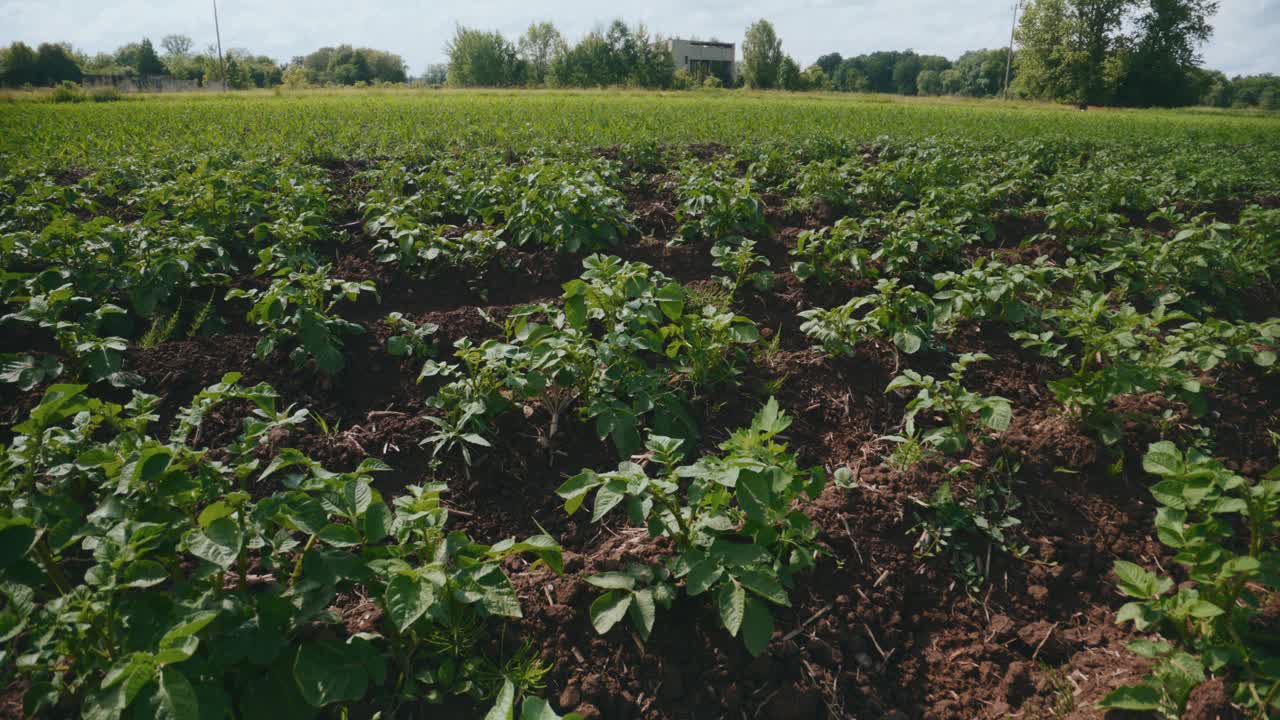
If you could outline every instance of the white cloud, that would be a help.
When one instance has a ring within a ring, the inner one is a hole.
[[[832,50],[849,56],[881,49],[908,49],[954,57],[969,49],[1006,45],[1013,3],[1002,0],[749,0],[745,3],[726,0],[649,0],[630,5],[620,14],[629,22],[643,21],[654,34],[712,37],[739,43],[747,25],[756,18],[769,17],[775,24],[788,52],[804,65]],[[416,0],[369,0],[363,3],[333,0],[219,0],[224,48],[244,48],[284,60],[325,45],[348,43],[391,50],[404,56],[414,74],[444,57],[443,48],[457,23],[502,31],[514,39],[532,20],[549,19],[572,39],[611,20],[611,11],[583,0],[550,0],[535,4],[513,0],[471,0],[467,2]],[[201,49],[214,42],[211,0],[173,0],[163,3],[140,0],[0,0],[0,43],[66,41],[89,52],[106,51],[147,35],[155,42],[168,33],[188,34]],[[1280,71],[1280,0],[1222,0],[1214,37],[1203,52],[1208,65],[1232,74]]]

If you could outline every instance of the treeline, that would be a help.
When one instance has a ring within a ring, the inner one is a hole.
[[[232,89],[269,88],[284,84],[295,87],[398,83],[408,82],[407,66],[399,55],[380,50],[345,45],[322,48],[308,55],[296,57],[288,64],[241,49],[228,49],[220,62],[214,46],[197,53],[191,38],[183,35],[169,35],[162,39],[160,52],[149,39],[124,45],[109,53],[84,54],[64,43],[44,43],[34,50],[20,41],[0,50],[0,85],[11,87],[46,87],[64,82],[82,82],[85,76],[118,76],[144,78],[167,77],[209,85],[225,83]]]
[[[480,30],[459,26],[446,48],[448,63],[443,77],[427,77],[458,87],[511,87],[522,86],[579,87],[624,86],[661,89],[679,86],[674,59],[665,38],[651,36],[643,25],[632,27],[616,19],[607,29],[591,32],[571,46],[558,29],[549,22],[534,23],[516,42],[505,38],[500,32]]]
[[[1017,96],[1071,102],[1083,105],[1158,106],[1170,107],[1189,105],[1276,107],[1274,76],[1238,77],[1230,81],[1221,73],[1203,69],[1200,48],[1213,35],[1212,20],[1220,5],[1215,0],[1030,0],[1016,28],[1018,77],[1013,89]]]
[[[831,90],[851,92],[870,92],[909,95],[956,95],[983,97],[998,95],[1002,91],[1008,56],[1007,49],[967,51],[954,62],[942,56],[917,54],[913,51],[884,51],[845,58],[838,52],[820,56],[816,63]]]

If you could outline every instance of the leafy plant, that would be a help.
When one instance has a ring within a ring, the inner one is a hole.
[[[941,415],[948,425],[925,431],[920,441],[947,453],[959,452],[967,447],[975,418],[981,426],[1000,433],[1007,429],[1012,417],[1012,407],[1007,399],[996,396],[981,396],[965,388],[962,381],[967,368],[973,363],[990,360],[990,355],[966,353],[951,365],[952,372],[943,381],[908,369],[891,381],[885,392],[891,392],[901,389],[917,389],[917,395],[908,403],[904,423],[908,437],[914,436],[916,429],[916,418],[921,413]]]
[[[997,481],[985,480],[980,482],[965,497],[956,497],[949,482],[943,484],[928,500],[918,503],[925,510],[913,532],[920,533],[914,547],[917,558],[945,557],[954,575],[970,593],[978,592],[989,576],[992,551],[998,551],[1018,558],[1026,553],[1027,547],[1015,544],[1008,531],[1022,524],[1015,514],[1021,504],[1008,485]]]
[[[1280,468],[1255,482],[1240,476],[1195,449],[1184,452],[1171,442],[1153,443],[1143,460],[1143,469],[1163,479],[1150,489],[1159,504],[1154,525],[1161,543],[1175,551],[1174,561],[1184,569],[1187,581],[1175,586],[1174,579],[1154,573],[1123,559],[1114,564],[1119,591],[1133,600],[1117,612],[1117,623],[1131,623],[1138,632],[1162,632],[1175,643],[1145,638],[1128,645],[1135,653],[1158,660],[1154,670],[1137,685],[1122,687],[1105,696],[1098,707],[1159,712],[1170,719],[1180,717],[1192,690],[1211,673],[1230,678],[1234,685],[1233,700],[1259,718],[1280,712],[1280,660],[1271,641],[1255,622],[1266,606],[1268,594],[1277,592],[1280,557],[1270,540],[1280,528]]]
[[[561,571],[560,548],[547,536],[483,546],[448,528],[448,513],[439,501],[445,486],[412,487],[389,503],[372,487],[371,475],[387,466],[369,459],[353,472],[332,473],[296,450],[282,449],[264,468],[256,452],[282,427],[307,421],[308,411],[279,410],[270,387],[243,388],[234,374],[205,390],[182,412],[168,441],[150,434],[159,399],[138,393],[126,407],[85,396],[85,385],[52,385],[28,419],[17,426],[0,465],[0,596],[5,646],[1,658],[29,681],[25,705],[31,715],[80,713],[99,718],[158,716],[196,719],[206,712],[253,715],[262,696],[271,695],[273,712],[312,718],[322,709],[342,714],[369,701],[370,689],[381,686],[371,706],[390,714],[457,695],[505,706],[537,689],[541,672],[526,650],[505,650],[490,638],[494,624],[520,614],[519,601],[501,563],[520,554]],[[202,422],[214,408],[232,399],[248,401],[254,409],[239,436],[214,449],[199,446]],[[359,590],[371,596],[384,612],[368,631],[349,633],[328,608]]]
[[[729,275],[718,278],[722,286],[726,288],[731,296],[736,296],[739,290],[749,282],[758,291],[765,291],[772,287],[774,277],[768,270],[755,268],[766,268],[770,265],[768,259],[755,253],[756,242],[749,240],[741,239],[737,242],[725,241],[716,243],[712,248],[713,265]]]
[[[685,240],[707,239],[718,240],[736,236],[750,238],[768,230],[764,215],[764,203],[754,189],[754,179],[750,176],[734,177],[730,168],[717,164],[691,161],[682,165],[679,172],[682,180],[677,188],[678,205],[675,219],[681,224],[680,235]]]
[[[331,278],[327,265],[310,272],[290,272],[278,275],[266,289],[234,289],[228,292],[227,299],[245,298],[253,303],[246,319],[265,330],[254,351],[258,358],[265,360],[279,348],[293,346],[288,355],[295,366],[302,367],[309,358],[321,372],[331,375],[341,372],[346,364],[342,354],[342,337],[363,334],[364,327],[331,314],[335,306],[343,301],[355,301],[362,293],[376,293],[376,285],[371,281],[354,282]]]
[[[671,538],[674,551],[659,568],[637,568],[596,577],[589,582],[608,591],[592,605],[592,622],[603,633],[626,616],[644,638],[653,628],[657,607],[671,600],[676,582],[691,597],[714,593],[722,626],[733,636],[741,634],[749,652],[757,656],[765,650],[774,626],[769,605],[790,606],[787,589],[795,573],[812,568],[819,549],[814,526],[793,504],[804,497],[816,498],[828,482],[822,469],[802,471],[779,437],[791,423],[772,398],[747,428],[737,430],[720,447],[722,456],[705,456],[691,465],[680,465],[682,441],[654,435],[646,442],[647,460],[657,467],[653,477],[641,463],[623,462],[615,472],[599,474],[589,470],[567,481],[557,491],[571,515],[594,493],[593,521],[598,522],[616,508],[623,508],[631,522],[646,526],[651,536]]]
[[[891,340],[897,349],[909,355],[919,352],[931,340],[936,308],[930,297],[910,286],[902,286],[894,277],[879,280],[876,286],[876,294],[857,297],[838,307],[827,309],[817,308],[801,312],[800,317],[805,320],[801,327],[802,331],[822,344],[827,351],[836,354],[851,354],[855,345],[868,337]]]

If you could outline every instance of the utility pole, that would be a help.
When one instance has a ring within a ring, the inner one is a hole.
[[[1007,101],[1009,90],[1014,41],[1015,37],[1018,16],[1022,0],[1018,0],[1015,4],[1013,16],[1013,22],[1011,27],[1010,40],[1008,48],[1003,94],[1003,99]]]
[[[220,36],[220,28],[219,24],[216,0],[213,0],[213,8],[215,23],[215,30],[217,41],[218,54],[223,87],[225,93],[228,88],[226,73],[226,66],[224,61]]]

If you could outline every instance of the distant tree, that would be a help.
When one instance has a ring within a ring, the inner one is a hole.
[[[1080,52],[1073,39],[1076,34],[1075,23],[1072,18],[1068,0],[1031,0],[1024,11],[1015,32],[1015,39],[1020,49],[1017,55],[1018,89],[1020,94],[1051,99],[1079,99],[1078,72],[1076,68],[1081,63]]]
[[[532,23],[518,42],[518,54],[528,65],[528,79],[531,84],[542,85],[546,83],[553,59],[564,52],[568,46],[556,26],[549,22]]]
[[[238,62],[235,57],[231,57],[226,60],[226,67],[227,83],[230,88],[235,89],[246,89],[253,86],[252,78],[247,69]]]
[[[307,75],[305,70],[301,64],[291,64],[282,72],[282,84],[286,87],[292,89],[299,89],[307,86]]]
[[[924,66],[922,58],[912,51],[907,51],[899,56],[893,67],[892,75],[893,83],[892,92],[904,95],[917,95],[917,79]]]
[[[0,83],[9,86],[36,85],[40,84],[40,73],[37,53],[24,43],[20,42],[14,42],[5,50],[0,58]]]
[[[83,74],[78,61],[70,46],[65,44],[43,43],[37,48],[37,61],[41,76],[42,84],[52,85],[67,81],[79,83],[82,79]]]
[[[961,88],[957,93],[976,97],[1000,95],[1003,91],[1005,75],[1008,59],[1008,49],[985,49],[965,53],[956,62],[954,66],[961,78]],[[1017,63],[1014,67],[1009,68],[1011,74],[1010,82],[1016,79],[1016,75],[1012,75]]]
[[[794,59],[789,56],[784,56],[779,71],[778,86],[782,89],[790,91],[799,91],[807,89],[799,66]]]
[[[917,91],[918,95],[934,96],[941,95],[945,92],[942,77],[942,72],[927,69],[921,71],[917,77],[916,81]]]
[[[190,55],[193,45],[193,41],[189,36],[178,34],[170,34],[162,38],[161,45],[165,52],[166,56],[171,57],[185,58]]]
[[[742,76],[747,87],[758,89],[771,89],[778,86],[783,62],[782,44],[770,22],[766,20],[759,20],[748,28],[743,44]]]
[[[488,32],[469,29],[459,25],[446,47],[446,52],[449,58],[448,73],[449,84],[460,87],[473,86],[491,87],[510,85],[516,75],[516,50],[499,32]]]
[[[1135,0],[1072,0],[1077,41],[1080,48],[1081,59],[1076,68],[1076,84],[1083,102],[1091,104],[1101,104],[1107,99],[1104,69],[1110,51],[1115,47],[1118,33],[1122,26],[1128,11],[1134,6]]]
[[[820,56],[815,63],[828,77],[833,77],[843,61],[841,54],[837,52],[833,52]]]
[[[149,39],[144,38],[138,47],[135,57],[134,67],[137,73],[144,76],[162,75],[166,74],[166,68]]]
[[[422,77],[423,82],[429,85],[437,86],[446,84],[448,76],[448,65],[444,63],[435,63],[427,66]]]
[[[806,88],[815,91],[828,91],[832,89],[832,82],[830,77],[821,66],[815,63],[806,69],[802,75],[802,81]]]
[[[1136,20],[1136,38],[1121,89],[1121,101],[1126,104],[1146,106],[1172,106],[1192,104],[1198,100],[1201,93],[1197,83],[1199,77],[1195,71],[1201,60],[1199,48],[1213,34],[1210,20],[1217,11],[1219,4],[1211,0],[1148,0],[1147,10]]]

